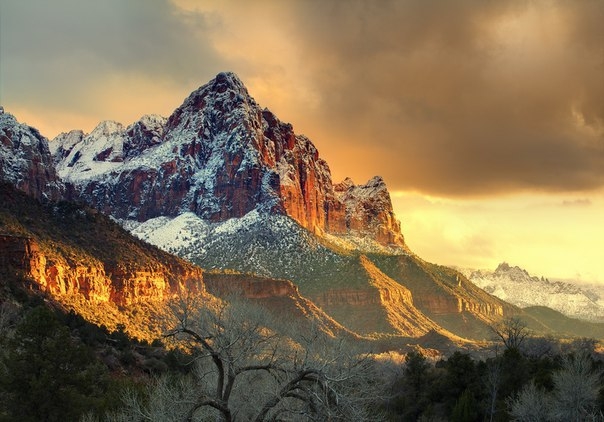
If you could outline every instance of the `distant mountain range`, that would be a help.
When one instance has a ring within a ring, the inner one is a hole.
[[[102,303],[115,314],[133,315],[132,307],[152,303],[156,305],[189,288],[212,296],[235,290],[278,307],[283,314],[320,320],[325,331],[376,339],[392,338],[404,344],[425,339],[459,345],[492,337],[490,326],[506,316],[520,315],[529,318],[534,329],[548,332],[551,326],[477,286],[459,271],[423,261],[406,247],[384,180],[377,176],[359,186],[349,179],[333,184],[329,168],[311,141],[258,105],[234,73],[221,73],[192,93],[169,117],[145,116],[128,127],[116,122],[101,122],[89,135],[78,129],[61,135],[49,142],[35,129],[20,123],[8,113],[0,112],[0,175],[7,204],[12,204],[0,220],[0,230],[6,250],[16,250],[3,267],[20,267],[19,271],[66,306],[77,302],[95,305],[77,309],[90,310]],[[24,198],[13,201],[15,187],[42,204],[33,207]],[[132,237],[115,222],[137,237],[199,266],[193,266]],[[18,208],[43,207],[33,215]],[[102,312],[89,317],[102,324]],[[59,203],[68,210],[54,215]],[[137,260],[138,254],[157,258]],[[35,221],[44,221],[42,229]]]
[[[567,316],[597,322],[604,322],[604,297],[595,289],[581,286],[572,283],[559,281],[551,281],[543,277],[532,276],[525,270],[517,266],[512,266],[506,263],[502,263],[493,271],[485,270],[459,269],[463,274],[479,287],[499,298],[522,308],[537,306],[548,307],[558,311]]]

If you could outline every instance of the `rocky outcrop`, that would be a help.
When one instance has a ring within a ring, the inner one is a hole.
[[[70,263],[63,259],[50,258],[45,255],[36,241],[27,237],[8,235],[0,235],[0,269],[20,274],[31,281],[38,289],[58,298],[65,296],[80,296],[91,304],[110,303],[119,306],[128,306],[141,302],[164,301],[182,292],[203,292],[203,276],[200,268],[174,267],[170,268],[159,265],[146,268],[130,268],[123,265],[109,266],[99,262],[98,265]]]
[[[237,76],[231,73],[220,73],[211,81],[192,93],[168,119],[147,116],[127,128],[115,122],[102,122],[91,134],[82,136],[81,131],[62,134],[51,143],[60,174],[68,185],[71,198],[82,200],[117,218],[144,221],[160,216],[176,216],[186,212],[193,212],[208,221],[217,222],[241,217],[254,210],[288,215],[313,233],[369,237],[384,245],[404,246],[400,225],[394,216],[388,191],[382,178],[373,178],[367,185],[355,186],[349,179],[343,184],[333,186],[329,167],[310,140],[304,136],[295,134],[292,125],[282,122],[269,110],[260,108]]]
[[[47,140],[35,129],[24,124],[20,124],[11,114],[7,113],[0,107],[0,181],[6,182],[25,192],[29,195],[39,200],[56,200],[61,198],[63,186],[58,177],[52,162],[52,157],[50,153]]]
[[[221,273],[206,273],[204,279],[205,286],[208,292],[216,296],[223,297],[227,297],[233,294],[241,295],[249,299],[260,299],[291,296],[292,297],[298,297],[299,293],[298,288],[291,281],[279,279],[275,279],[253,275]]]
[[[366,184],[357,186],[348,178],[341,183],[334,186],[334,190],[339,201],[344,204],[345,216],[345,224],[347,231],[363,236],[369,236],[383,244],[404,244],[399,221],[395,217],[390,196],[385,183],[381,177],[376,176]]]
[[[504,316],[518,314],[520,310],[478,288],[460,273],[452,269],[425,262],[414,256],[408,255],[398,256],[371,256],[372,260],[383,273],[405,285],[413,296],[414,305],[423,313],[440,326],[454,333],[471,338],[487,338],[491,333],[488,327],[498,321]]]

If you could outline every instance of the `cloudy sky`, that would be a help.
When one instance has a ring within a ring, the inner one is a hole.
[[[190,92],[224,70],[236,71],[258,102],[311,138],[329,164],[336,182],[349,175],[359,184],[378,173],[386,179],[408,243],[420,256],[437,263],[489,268],[504,260],[540,275],[604,282],[604,0],[395,0],[270,0],[242,1],[148,0],[0,0],[0,103],[20,120],[38,128],[48,138],[77,127],[89,132],[100,120],[111,119],[128,124],[149,113],[169,115]]]

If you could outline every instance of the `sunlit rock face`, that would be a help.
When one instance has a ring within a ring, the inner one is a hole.
[[[192,266],[182,266],[174,265],[170,268],[160,264],[141,267],[120,264],[112,265],[100,262],[96,265],[71,262],[56,256],[49,258],[32,238],[10,235],[0,235],[0,267],[19,272],[33,283],[33,287],[60,299],[65,296],[78,296],[91,304],[108,303],[120,306],[128,306],[140,302],[165,301],[185,291],[204,291],[202,270]]]
[[[8,183],[23,191],[29,195],[39,200],[58,200],[62,194],[63,187],[52,164],[52,159],[48,145],[48,140],[41,135],[37,130],[24,124],[19,123],[11,114],[7,113],[0,106],[0,181]]]
[[[229,73],[220,73],[212,80],[195,91],[166,119],[156,116],[146,116],[127,128],[115,122],[103,122],[88,135],[75,131],[59,135],[50,143],[59,173],[67,185],[70,198],[84,201],[116,218],[143,221],[160,216],[173,217],[190,211],[211,223],[242,217],[253,210],[289,216],[313,233],[368,237],[384,245],[404,246],[404,240],[393,212],[389,194],[383,180],[377,176],[365,185],[356,186],[348,179],[340,185],[332,185],[330,169],[309,138],[295,133],[291,125],[280,121],[272,112],[259,106],[236,75]]]

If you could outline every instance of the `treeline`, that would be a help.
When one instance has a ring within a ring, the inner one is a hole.
[[[566,343],[531,337],[520,320],[510,319],[493,328],[499,339],[489,351],[473,355],[460,351],[438,361],[431,360],[419,351],[407,353],[402,361],[380,357],[359,349],[358,344],[329,336],[316,323],[293,327],[283,318],[276,318],[265,310],[246,302],[201,302],[194,298],[182,299],[172,304],[164,338],[151,344],[128,338],[122,326],[113,332],[90,324],[74,313],[62,314],[36,298],[19,309],[5,301],[0,307],[0,421],[201,421],[205,420],[246,421],[576,421],[603,420],[602,361],[594,341],[583,340]]]
[[[448,358],[432,363],[420,353],[407,354],[402,372],[391,385],[390,398],[386,404],[390,420],[413,421],[595,421],[604,420],[602,413],[604,401],[601,376],[602,370],[601,357],[592,350],[592,341],[580,341],[569,345],[570,352],[560,353],[560,347],[553,347],[545,354],[533,355],[520,348],[506,348],[492,357],[484,359],[473,358],[469,353],[456,352]]]

